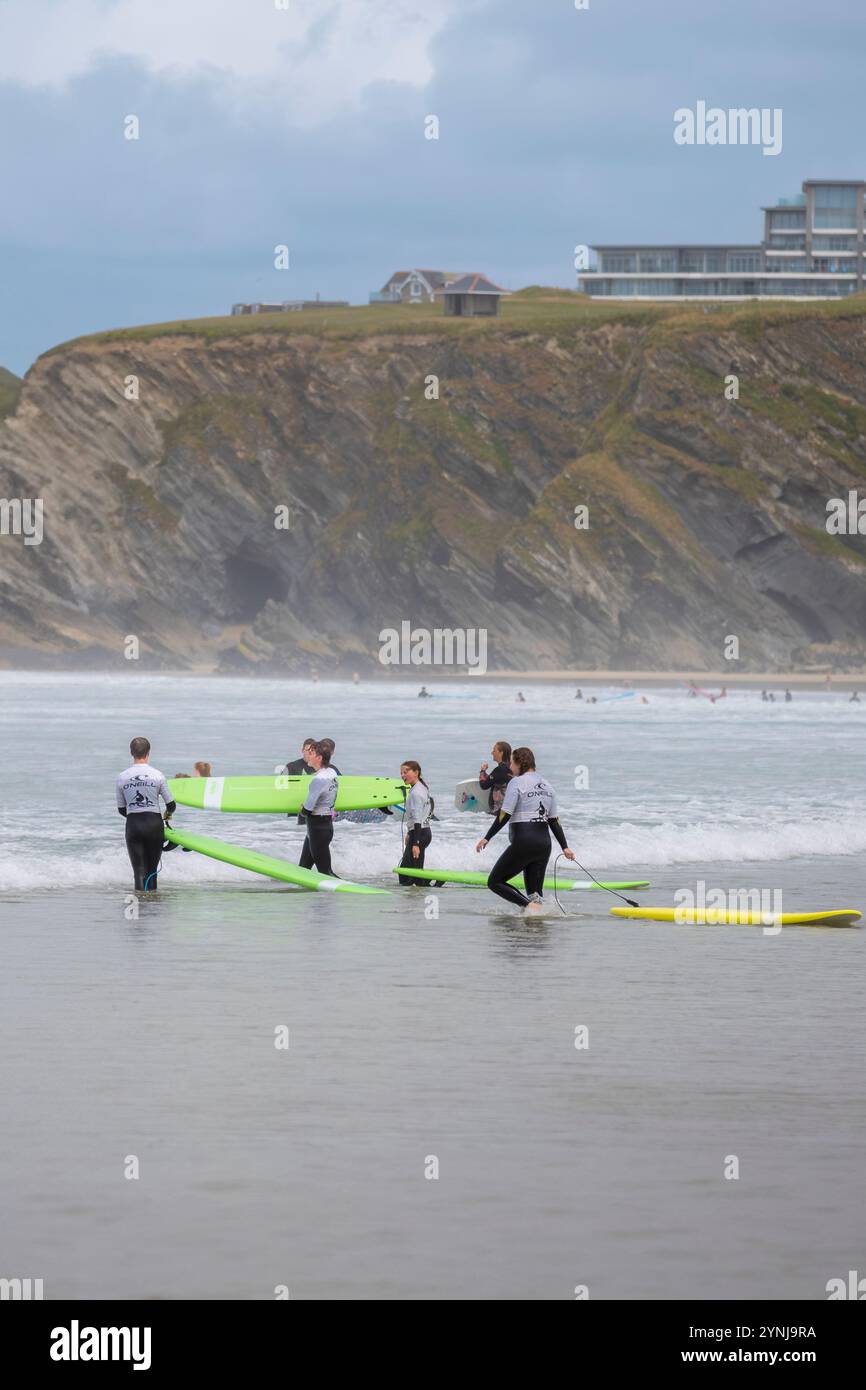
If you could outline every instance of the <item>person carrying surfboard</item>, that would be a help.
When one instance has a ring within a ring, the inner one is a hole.
[[[404,824],[406,831],[403,856],[400,867],[423,869],[426,848],[430,845],[432,838],[429,822],[433,814],[434,803],[427,784],[423,779],[421,765],[415,760],[406,760],[401,764],[400,773],[403,780],[410,788],[404,807]],[[421,881],[403,876],[397,876],[401,885],[418,887],[423,886]]]
[[[154,891],[157,885],[157,872],[163,848],[164,826],[177,807],[163,773],[149,765],[151,746],[145,737],[135,737],[130,744],[131,766],[119,775],[116,782],[116,801],[119,814],[126,819],[125,835],[127,850],[133,871],[135,890]],[[160,813],[160,798],[165,803],[165,815]]]
[[[486,761],[481,764],[478,780],[481,788],[489,792],[488,807],[491,813],[497,812],[501,806],[507,784],[511,779],[510,762],[512,750],[510,744],[504,741],[500,741],[494,744],[491,755],[495,765],[489,776],[487,775],[488,765]]]
[[[551,850],[550,835],[552,831],[566,858],[574,860],[574,852],[568,848],[564,832],[559,819],[555,791],[551,784],[537,773],[534,753],[526,746],[512,751],[510,762],[512,778],[506,789],[502,805],[485,837],[478,842],[475,851],[480,853],[509,820],[509,846],[495,863],[486,884],[499,897],[523,908],[526,916],[538,915],[542,910],[544,877]],[[512,886],[508,881],[522,871],[526,893]]]
[[[333,836],[333,812],[338,790],[338,774],[330,765],[331,750],[329,742],[318,741],[308,746],[305,753],[314,772],[299,817],[299,823],[306,823],[306,834],[299,863],[300,867],[308,869],[314,867],[321,873],[336,877],[331,866],[330,847]],[[305,816],[305,822],[301,822],[301,815]]]

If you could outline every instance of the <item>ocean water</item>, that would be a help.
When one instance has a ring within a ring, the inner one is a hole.
[[[793,704],[764,705],[753,691],[714,704],[671,690],[587,707],[567,687],[525,684],[526,705],[515,704],[515,686],[465,681],[417,701],[417,685],[0,673],[0,741],[4,788],[0,858],[0,1109],[1,1277],[43,1278],[47,1298],[271,1298],[281,1285],[296,1299],[572,1299],[579,1284],[594,1298],[824,1298],[826,1281],[864,1266],[863,930],[684,926],[615,920],[605,893],[565,893],[563,914],[528,923],[482,889],[397,889],[400,826],[337,825],[333,860],[340,875],[392,888],[390,897],[308,894],[178,850],[166,857],[159,890],[136,906],[112,787],[134,733],[151,737],[154,763],[170,776],[206,758],[219,774],[270,772],[296,753],[304,735],[333,736],[343,772],[395,774],[403,758],[418,758],[438,802],[428,866],[489,867],[499,846],[474,854],[487,817],[456,812],[452,791],[500,738],[530,744],[559,793],[563,821],[581,863],[600,877],[652,879],[640,902],[671,906],[680,890],[766,891],[788,911],[866,906],[866,709],[837,694],[796,694]],[[180,809],[175,823],[296,860],[302,832],[286,817],[230,816]]]

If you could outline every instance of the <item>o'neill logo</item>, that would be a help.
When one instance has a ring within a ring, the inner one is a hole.
[[[80,1327],[79,1320],[72,1320],[70,1327],[55,1327],[51,1333],[50,1357],[56,1361],[133,1361],[133,1370],[148,1370],[151,1365],[151,1327]]]

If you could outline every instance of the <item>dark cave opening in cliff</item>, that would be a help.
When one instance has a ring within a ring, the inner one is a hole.
[[[288,583],[275,569],[249,557],[242,551],[238,551],[224,562],[226,589],[227,620],[234,622],[252,622],[269,599],[284,601],[287,596]]]

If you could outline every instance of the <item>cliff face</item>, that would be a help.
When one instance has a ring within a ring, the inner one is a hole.
[[[20,395],[21,385],[21,380],[7,369],[0,367],[0,420],[14,412]]]
[[[38,546],[11,535],[0,537],[0,656],[6,665],[124,665],[124,637],[139,637],[142,665],[220,669],[378,669],[379,631],[408,619],[418,628],[487,628],[490,668],[720,668],[728,635],[740,640],[739,670],[787,668],[819,647],[854,654],[866,636],[866,539],[826,534],[826,500],[866,485],[866,308],[852,305],[843,313],[596,314],[582,307],[563,313],[552,328],[507,318],[479,329],[388,331],[389,321],[363,336],[263,328],[235,336],[170,334],[81,341],[42,357],[29,372],[15,414],[0,424],[0,498],[44,498],[44,538]],[[740,400],[725,400],[724,377],[739,375]],[[425,399],[425,379],[439,377],[440,399]],[[123,396],[129,375],[139,378],[139,400]],[[575,529],[575,507],[588,507],[588,529]],[[289,508],[288,530],[274,525],[279,507]]]

